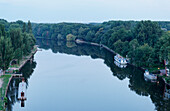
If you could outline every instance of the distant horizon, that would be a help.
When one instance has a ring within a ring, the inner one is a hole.
[[[87,22],[83,21],[85,22],[81,21],[66,21],[52,22],[39,22],[31,20],[30,20],[32,24],[33,23],[42,23],[47,24],[45,23],[49,24],[47,23],[51,24],[66,23],[80,23],[85,24],[96,23],[100,23],[112,21],[143,21],[141,20],[146,21],[148,20],[158,22],[160,21],[165,22],[170,22],[170,20],[157,20],[143,19],[139,20],[125,19],[127,20],[123,19],[110,19],[110,20],[96,21],[91,21]],[[19,20],[23,21],[24,22],[28,22],[29,20],[30,19],[27,20],[18,19],[14,20],[4,19],[6,18],[0,18],[1,19],[7,20],[9,22],[15,22]]]

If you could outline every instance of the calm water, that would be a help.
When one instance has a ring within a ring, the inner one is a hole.
[[[53,41],[38,41],[38,43],[42,49],[42,51],[38,51],[34,57],[34,63],[28,63],[21,71],[26,79],[27,87],[27,99],[25,102],[25,107],[21,107],[21,102],[17,100],[18,90],[18,85],[21,79],[14,78],[11,83],[8,93],[9,102],[7,110],[18,111],[114,111],[123,111],[127,110],[132,111],[152,111],[156,109],[160,110],[164,109],[168,109],[169,103],[163,100],[163,84],[158,85],[154,83],[150,83],[143,80],[143,72],[140,70],[131,66],[126,66],[126,68],[120,68],[114,64],[113,57],[114,55],[104,50],[97,47],[81,46],[77,46],[72,43],[68,43]]]

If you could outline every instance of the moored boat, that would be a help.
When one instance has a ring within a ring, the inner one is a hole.
[[[147,70],[145,70],[144,77],[150,80],[157,80],[157,75],[149,73],[149,71]]]
[[[127,64],[127,62],[126,58],[123,57],[118,54],[117,53],[114,57],[114,60],[121,64]]]

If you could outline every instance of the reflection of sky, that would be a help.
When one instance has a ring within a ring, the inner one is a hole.
[[[43,50],[38,52],[35,56],[35,60],[37,63],[35,70],[29,80],[29,86],[27,92],[27,99],[26,104],[25,111],[119,111],[123,110],[134,111],[151,111],[155,108],[150,98],[148,97],[140,96],[135,93],[128,88],[129,80],[127,79],[121,81],[112,75],[112,73],[109,68],[105,65],[101,59],[92,59],[86,56],[77,56],[62,54],[58,54],[60,53],[55,54],[48,50],[47,51]],[[14,106],[14,111],[20,111],[19,106],[21,105],[17,103]]]
[[[26,21],[30,19],[31,21],[36,22],[48,22],[53,23],[66,21],[64,22],[96,22],[107,21],[112,19],[117,20],[117,19],[126,20],[139,20],[143,19],[160,20],[170,20],[170,14],[167,12],[170,12],[169,2],[170,2],[169,0],[0,0],[0,14],[1,12],[0,18],[4,18],[8,20],[12,21],[20,19]]]

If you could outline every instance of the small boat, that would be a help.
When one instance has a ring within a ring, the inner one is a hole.
[[[144,76],[146,79],[153,80],[157,80],[157,75],[149,73],[149,71],[147,70],[145,70]]]
[[[127,62],[126,58],[123,57],[118,54],[115,56],[114,55],[114,60],[121,64],[127,64]]]

